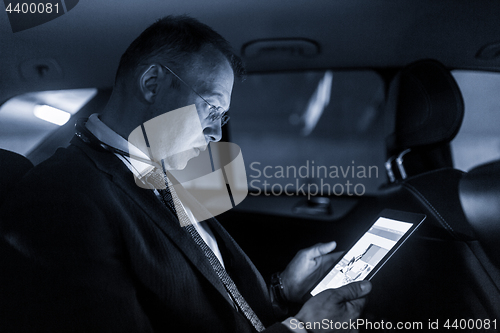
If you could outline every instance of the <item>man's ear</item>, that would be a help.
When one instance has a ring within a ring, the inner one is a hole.
[[[142,95],[145,100],[149,103],[154,103],[156,96],[158,92],[159,80],[162,74],[162,71],[160,66],[154,64],[149,66],[146,70],[143,71],[139,81],[139,87]]]

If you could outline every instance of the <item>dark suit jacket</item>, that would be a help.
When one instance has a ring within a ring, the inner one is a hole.
[[[253,328],[243,315],[234,308],[223,285],[204,256],[170,211],[164,207],[151,190],[142,189],[135,185],[133,176],[122,162],[111,153],[94,150],[75,138],[67,149],[59,149],[55,155],[29,172],[2,208],[0,215],[0,332],[46,331],[55,332],[215,332],[219,333],[254,332]],[[261,276],[244,253],[214,218],[209,223],[217,239],[228,271],[243,295],[267,328],[265,332],[289,332],[287,328],[275,321],[267,289]]]

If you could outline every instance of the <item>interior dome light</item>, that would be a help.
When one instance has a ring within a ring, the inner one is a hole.
[[[34,108],[34,115],[38,118],[55,124],[61,126],[65,124],[70,118],[71,114],[65,111],[52,107],[48,105],[36,105]]]

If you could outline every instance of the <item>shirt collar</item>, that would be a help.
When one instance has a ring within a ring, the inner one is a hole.
[[[147,155],[111,129],[99,119],[99,115],[97,113],[91,115],[88,119],[85,125],[88,130],[99,140],[110,147],[127,152],[132,156],[136,156],[151,161],[148,155]],[[133,173],[139,178],[141,178],[155,168],[153,165],[136,160],[134,160],[132,164],[130,157],[115,153],[116,156],[120,158]]]

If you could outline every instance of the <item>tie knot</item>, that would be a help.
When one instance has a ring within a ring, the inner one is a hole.
[[[155,168],[150,172],[140,179],[151,189],[156,189],[160,190],[164,189],[168,189],[166,178],[166,177],[163,171],[157,168]]]

